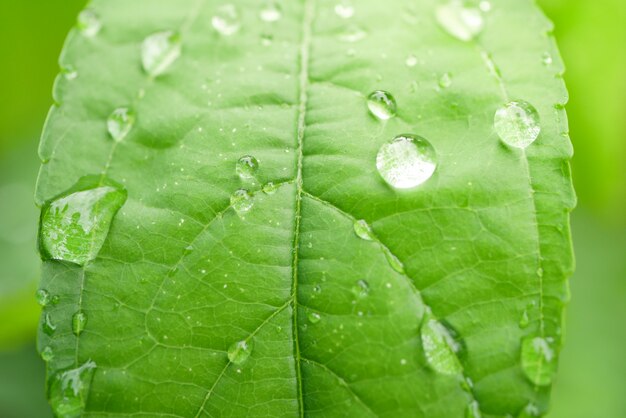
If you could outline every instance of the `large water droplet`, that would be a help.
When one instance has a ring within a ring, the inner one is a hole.
[[[252,341],[249,342],[245,340],[243,340],[232,344],[229,348],[227,353],[229,361],[237,365],[242,363],[249,358],[252,351]]]
[[[308,320],[313,324],[319,323],[321,319],[321,315],[320,314],[315,312],[311,312],[308,316]]]
[[[539,114],[535,108],[527,102],[523,101],[511,101],[497,110],[494,119],[494,127],[497,134],[507,145],[518,148],[525,148],[534,142],[539,135],[541,130]]]
[[[99,17],[94,10],[90,9],[85,9],[80,12],[78,16],[77,23],[78,28],[82,34],[88,37],[92,37],[98,34],[102,27],[101,21]]]
[[[392,142],[382,145],[377,155],[376,164],[378,170],[383,179],[392,187],[398,189],[409,189],[420,185],[432,177],[437,167],[436,157],[436,153],[430,142],[423,138],[415,135],[407,134],[396,137]]]
[[[78,336],[81,334],[85,327],[87,322],[87,316],[84,312],[80,311],[75,313],[72,317],[72,331],[74,335]]]
[[[44,289],[38,289],[35,295],[37,301],[39,305],[43,307],[47,306],[50,302],[51,301],[51,297],[48,291]]]
[[[117,142],[122,141],[128,134],[131,130],[135,122],[136,117],[133,111],[127,108],[118,108],[111,113],[107,120],[107,125],[108,131],[112,138]]]
[[[549,338],[528,336],[522,340],[521,358],[522,368],[525,374],[531,382],[538,386],[546,386],[550,384],[556,371],[557,361],[553,339]]]
[[[62,418],[72,418],[82,416],[83,411],[86,404],[92,379],[96,368],[96,363],[90,360],[78,367],[61,371],[52,376],[49,382],[49,399],[55,416]]]
[[[468,405],[466,409],[465,418],[481,418],[482,416],[479,405],[477,401],[473,401],[468,404]]]
[[[396,115],[397,107],[395,99],[390,93],[378,90],[369,95],[367,101],[367,105],[370,112],[376,117],[381,120],[388,120]]]
[[[268,22],[276,22],[282,18],[282,11],[280,5],[275,2],[272,1],[265,3],[261,9],[260,13],[260,17],[263,21]]]
[[[465,6],[461,0],[452,0],[446,4],[439,6],[436,11],[436,16],[439,23],[449,34],[462,41],[470,41],[482,31],[484,26],[484,22],[482,14],[478,8]]]
[[[234,34],[239,31],[241,25],[238,10],[233,4],[226,4],[219,7],[212,19],[212,25],[217,32],[225,36],[229,36]]]
[[[358,280],[352,288],[352,292],[356,297],[360,298],[364,298],[368,296],[370,291],[370,288],[368,283],[364,280]]]
[[[350,43],[357,42],[363,39],[367,36],[367,32],[360,27],[355,25],[349,25],[339,36],[339,40],[343,42],[348,42]]]
[[[461,349],[461,345],[454,337],[453,332],[441,323],[428,315],[425,319],[421,329],[421,338],[424,352],[428,365],[434,370],[443,374],[458,374],[462,372],[462,367],[457,356]]]
[[[42,210],[40,230],[40,247],[42,255],[46,258],[67,261],[77,264],[82,265],[95,258],[103,245],[108,234],[114,216],[126,201],[127,193],[119,187],[112,185],[100,185],[99,178],[85,177],[68,192],[46,204]]]
[[[236,190],[231,196],[230,201],[233,208],[237,213],[242,214],[250,210],[253,206],[253,198],[251,194],[247,190],[243,189]]]
[[[374,235],[372,230],[365,220],[356,220],[353,225],[355,233],[362,239],[370,241],[374,240]]]
[[[344,19],[349,19],[354,16],[355,10],[352,4],[349,0],[343,0],[336,4],[334,9],[336,14],[340,17]]]
[[[48,362],[54,359],[54,354],[52,349],[50,346],[46,346],[41,352],[41,358],[46,362]]]
[[[142,44],[141,55],[143,68],[149,75],[155,77],[166,71],[179,57],[181,53],[181,37],[177,32],[169,31],[165,31],[156,33],[147,37]]]
[[[53,335],[56,329],[56,325],[53,322],[50,315],[47,312],[43,317],[42,328],[45,334],[49,336]]]
[[[404,265],[403,264],[388,248],[384,247],[383,246],[383,251],[389,265],[397,272],[401,274],[405,273]]]
[[[250,179],[254,177],[259,167],[259,164],[256,158],[252,156],[245,156],[240,158],[237,162],[236,167],[236,171],[240,178],[245,179]]]

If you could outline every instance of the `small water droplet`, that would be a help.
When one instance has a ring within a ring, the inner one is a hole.
[[[368,108],[372,115],[381,120],[388,120],[396,115],[397,107],[395,99],[391,94],[385,91],[378,90],[373,92],[368,96],[367,103]]]
[[[229,348],[227,354],[230,362],[237,365],[241,364],[248,359],[252,351],[252,342],[244,340],[233,343]]]
[[[363,39],[367,36],[367,32],[358,26],[354,25],[349,25],[339,36],[339,40],[343,42],[348,42],[352,43],[357,42]]]
[[[61,371],[52,376],[49,383],[49,399],[55,416],[65,418],[82,417],[90,390],[91,383],[96,366],[95,362],[90,360],[78,367]]]
[[[46,346],[41,352],[41,358],[46,362],[53,360],[54,356],[54,354],[52,349],[50,346]]]
[[[461,0],[452,0],[445,4],[439,6],[436,11],[436,16],[439,23],[449,34],[462,41],[470,41],[482,31],[484,26],[484,22],[482,14],[480,10],[476,8],[465,6]]]
[[[72,317],[72,331],[74,335],[78,336],[81,334],[85,327],[87,322],[87,317],[85,313],[81,311],[75,313]]]
[[[397,272],[401,274],[404,274],[405,272],[403,263],[388,249],[384,247],[383,251],[386,258],[390,266]]]
[[[308,316],[308,320],[313,324],[319,323],[321,319],[321,315],[320,314],[315,312],[311,312]]]
[[[370,241],[374,240],[374,235],[372,230],[365,220],[356,220],[353,225],[356,235],[362,239]]]
[[[236,171],[240,178],[245,179],[249,179],[254,178],[257,171],[259,167],[259,164],[256,158],[252,156],[242,156],[237,162],[236,167]]]
[[[153,34],[149,36],[143,41],[141,51],[142,64],[145,71],[151,76],[155,77],[165,72],[179,57],[181,53],[181,37],[177,32],[171,31],[166,31]]]
[[[56,329],[56,325],[54,325],[50,316],[47,312],[43,318],[42,328],[45,334],[49,336],[53,335]]]
[[[549,338],[530,336],[522,340],[521,358],[522,368],[528,379],[534,384],[538,386],[546,386],[550,384],[556,371],[557,361],[553,340]]]
[[[409,67],[414,67],[417,65],[418,61],[417,57],[413,54],[409,54],[411,55],[408,55],[405,61],[406,65]]]
[[[264,185],[263,184],[262,191],[266,194],[271,195],[275,193],[278,189],[281,186],[271,182],[269,182]]]
[[[438,82],[439,87],[443,89],[445,89],[451,86],[452,82],[452,78],[450,73],[444,73],[440,78]]]
[[[66,65],[61,68],[61,73],[65,78],[66,80],[70,81],[74,80],[78,77],[78,73],[74,66],[70,65]]]
[[[530,104],[524,101],[511,101],[497,110],[494,119],[494,127],[497,134],[507,145],[518,148],[526,148],[536,140],[539,135],[541,130],[539,114],[535,108]]]
[[[527,309],[525,309],[522,314],[521,319],[520,317],[519,324],[520,328],[524,329],[528,327],[530,322],[529,314]]]
[[[122,141],[128,134],[131,130],[135,122],[136,118],[134,113],[131,109],[124,108],[119,108],[113,111],[107,120],[107,128],[110,135],[116,142]]]
[[[482,416],[480,409],[479,404],[477,401],[473,401],[468,404],[468,405],[466,409],[465,417],[468,418],[481,418]]]
[[[369,285],[367,281],[360,279],[362,280],[358,280],[352,288],[352,292],[356,297],[360,298],[364,298],[368,296],[370,291],[370,289]]]
[[[421,338],[425,356],[430,367],[434,370],[440,373],[449,375],[462,373],[462,367],[458,359],[457,354],[461,349],[461,344],[457,342],[452,331],[445,326],[440,322],[428,315],[425,319],[421,329]]]
[[[437,167],[436,156],[435,151],[430,142],[423,138],[415,135],[405,134],[397,137],[391,142],[382,145],[377,155],[376,166],[383,179],[392,187],[398,189],[408,189],[416,187],[422,184],[432,177]]]
[[[337,15],[338,16],[344,19],[349,19],[354,16],[355,10],[351,2],[347,0],[343,0],[336,4],[334,10]]]
[[[265,3],[261,9],[260,13],[260,17],[262,21],[269,22],[276,22],[282,18],[282,11],[280,5],[275,2],[272,1]]]
[[[42,210],[40,230],[40,245],[41,253],[45,258],[72,262],[76,264],[83,265],[96,257],[107,237],[109,229],[115,215],[125,202],[127,197],[126,192],[119,187],[111,185],[98,185],[102,183],[99,177],[86,177],[82,179],[67,193],[45,204]],[[96,187],[90,188],[95,183]]]
[[[226,4],[219,7],[212,19],[212,25],[215,30],[222,35],[226,36],[230,36],[239,31],[241,24],[238,9],[232,4]]]
[[[93,37],[98,34],[102,27],[101,21],[99,17],[95,11],[91,9],[84,9],[79,13],[77,21],[77,26],[82,34],[88,37]]]
[[[318,284],[313,287],[313,291],[316,293],[321,293],[322,289],[320,285]]]
[[[43,307],[47,306],[50,302],[51,301],[51,297],[48,291],[44,289],[38,289],[35,295],[37,301],[39,305]]]
[[[517,417],[518,418],[537,418],[541,416],[542,415],[539,409],[535,404],[529,403],[521,410]]]
[[[549,52],[545,52],[542,56],[542,61],[544,65],[548,66],[552,64],[553,63],[553,59],[551,54]]]
[[[247,190],[243,189],[238,189],[240,190],[235,191],[231,197],[230,200],[232,206],[235,211],[240,214],[244,213],[250,210],[253,206],[253,198],[251,194]]]

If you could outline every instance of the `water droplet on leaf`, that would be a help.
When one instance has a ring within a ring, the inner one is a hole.
[[[76,69],[71,65],[65,65],[67,66],[63,66],[61,70],[61,74],[65,77],[65,79],[69,81],[74,80],[78,77],[78,73]]]
[[[532,383],[538,386],[546,386],[550,384],[556,371],[557,361],[553,340],[549,338],[529,336],[522,340],[521,358],[522,368],[525,374]]]
[[[111,113],[107,120],[107,125],[108,131],[112,138],[117,142],[122,141],[128,134],[131,130],[135,122],[135,115],[133,111],[127,108],[118,108]]]
[[[39,305],[43,307],[47,306],[50,302],[51,301],[51,297],[48,291],[44,289],[38,289],[35,295],[37,301]]]
[[[405,272],[403,263],[387,248],[385,246],[383,250],[386,258],[390,266],[397,272],[401,274],[404,274]]]
[[[265,3],[260,12],[260,17],[263,21],[268,22],[275,22],[281,19],[282,13],[280,5],[274,2],[269,2]]]
[[[256,158],[252,156],[245,156],[240,158],[237,162],[236,167],[236,171],[240,178],[245,179],[250,179],[254,177],[259,167],[259,164]]]
[[[518,418],[537,418],[541,416],[542,415],[539,409],[536,405],[530,403],[524,407],[520,412],[517,417]]]
[[[234,34],[239,31],[241,25],[238,10],[233,4],[226,4],[219,7],[212,19],[212,25],[215,30],[222,35],[229,36]]]
[[[308,320],[313,324],[320,322],[321,318],[320,314],[319,313],[311,312],[308,316]]]
[[[115,215],[125,202],[127,196],[126,192],[117,186],[109,185],[100,186],[92,176],[83,179],[67,193],[53,200],[45,205],[42,210],[40,230],[40,244],[42,255],[49,259],[68,261],[76,264],[83,265],[97,256],[108,234],[112,222]],[[88,188],[95,182],[97,187]]]
[[[242,363],[249,358],[252,351],[252,343],[244,340],[232,344],[229,348],[227,353],[229,361],[234,364],[238,365]]]
[[[482,14],[480,10],[476,8],[465,6],[461,0],[450,0],[447,4],[441,5],[437,8],[436,16],[439,23],[449,34],[462,41],[470,41],[482,31],[484,26],[484,22]]]
[[[88,37],[92,37],[98,34],[102,27],[101,21],[99,17],[94,10],[90,9],[85,9],[80,12],[78,16],[77,23],[78,28],[82,34]]]
[[[354,16],[355,10],[351,2],[347,0],[343,0],[336,4],[334,9],[336,14],[340,17],[344,19],[348,19]]]
[[[241,214],[246,212],[250,210],[253,206],[253,198],[251,194],[247,190],[243,189],[238,189],[240,190],[235,191],[231,197],[230,201],[233,208],[237,213]]]
[[[353,225],[355,233],[362,239],[370,241],[374,240],[373,232],[371,228],[365,220],[356,220]]]
[[[367,297],[369,295],[370,289],[369,284],[364,280],[358,280],[352,288],[352,292],[356,297],[361,298]]]
[[[434,318],[427,315],[421,329],[421,338],[425,356],[428,364],[432,369],[440,373],[449,375],[462,373],[462,367],[457,356],[461,349],[461,344],[455,339],[452,331]]]
[[[496,132],[503,142],[510,146],[523,149],[527,147],[535,141],[539,135],[541,130],[539,114],[535,108],[530,104],[524,101],[512,101],[497,110],[494,119],[494,127]]]
[[[438,84],[440,88],[444,89],[450,87],[452,83],[452,79],[450,73],[444,73],[440,78]]]
[[[56,325],[54,325],[50,316],[47,312],[43,318],[42,328],[45,334],[49,336],[53,335],[56,329]]]
[[[465,417],[468,418],[481,418],[482,416],[479,405],[477,401],[474,401],[470,402],[466,409],[466,412]]]
[[[405,62],[408,67],[414,67],[417,65],[418,61],[417,57],[415,55],[411,54],[406,58]]]
[[[49,382],[49,399],[55,416],[62,418],[72,418],[82,416],[86,404],[93,375],[96,368],[96,363],[91,360],[76,368],[69,369],[59,372],[52,376]]]
[[[158,76],[167,70],[179,57],[181,53],[181,36],[176,32],[168,31],[159,32],[149,36],[143,41],[141,51],[142,64],[145,72],[154,77]]]
[[[81,334],[85,327],[87,322],[87,317],[85,313],[81,311],[75,313],[72,317],[72,331],[74,335],[78,336]]]
[[[266,194],[271,195],[275,193],[277,191],[280,186],[272,182],[268,182],[262,187],[262,191]]]
[[[54,354],[52,349],[50,346],[46,346],[41,352],[41,358],[46,362],[53,360],[54,356]]]
[[[378,90],[380,91],[375,91],[368,96],[367,103],[368,108],[372,115],[381,120],[388,120],[396,115],[397,107],[395,99],[390,93]]]
[[[383,144],[380,149],[377,155],[376,164],[378,171],[384,180],[392,187],[398,189],[408,189],[416,187],[430,179],[436,170],[437,164],[435,151],[430,142],[423,138],[415,135],[405,134],[397,137],[390,143]]]
[[[367,32],[358,26],[354,25],[349,25],[339,36],[339,40],[343,42],[347,42],[352,43],[357,42],[363,39],[367,36]]]

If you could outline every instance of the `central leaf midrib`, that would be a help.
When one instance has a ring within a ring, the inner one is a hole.
[[[292,248],[292,320],[293,344],[293,352],[295,365],[298,406],[300,418],[304,416],[304,405],[302,387],[301,360],[298,333],[298,262],[301,221],[301,213],[303,189],[303,151],[308,103],[309,69],[309,58],[312,34],[312,28],[315,12],[315,0],[304,0],[299,58],[299,90],[297,126],[296,179],[294,226],[294,234]]]

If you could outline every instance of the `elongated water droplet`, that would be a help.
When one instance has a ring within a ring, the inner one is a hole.
[[[383,251],[386,258],[390,266],[397,272],[401,274],[405,273],[404,265],[403,264],[390,250],[385,247],[384,247]]]
[[[523,312],[521,317],[519,323],[520,328],[524,329],[527,328],[530,322],[528,310],[526,308]]]
[[[343,0],[336,4],[334,9],[336,14],[340,17],[344,19],[349,19],[354,16],[355,10],[352,4],[349,0]]]
[[[373,232],[371,228],[365,220],[356,220],[353,225],[355,233],[362,239],[370,241],[374,240]]]
[[[48,362],[54,359],[54,354],[52,349],[50,346],[46,346],[41,352],[41,358],[46,362]]]
[[[372,115],[381,120],[387,120],[395,116],[397,111],[397,107],[395,99],[391,94],[385,91],[378,90],[373,92],[368,96],[367,103],[368,108]]]
[[[452,83],[452,79],[450,73],[444,73],[440,78],[438,84],[440,88],[444,89],[450,87]]]
[[[260,17],[262,21],[269,22],[276,22],[282,18],[282,11],[280,6],[277,2],[270,1],[265,3],[261,9],[260,13]]]
[[[252,351],[252,341],[249,342],[245,340],[243,340],[232,344],[229,348],[227,353],[229,361],[237,365],[242,363],[249,358]]]
[[[275,193],[278,189],[281,186],[271,182],[269,182],[264,185],[263,184],[262,191],[266,194],[271,195]]]
[[[363,39],[367,36],[367,32],[360,27],[355,25],[349,25],[339,36],[339,40],[343,42],[347,42],[352,43],[357,42]]]
[[[482,416],[479,405],[477,401],[473,401],[471,402],[470,402],[466,409],[465,417],[468,418],[481,418]]]
[[[141,52],[142,64],[145,72],[151,76],[155,77],[165,72],[179,57],[181,53],[181,37],[177,32],[171,31],[165,31],[156,33],[147,37],[143,42]]]
[[[517,417],[518,418],[537,418],[541,416],[542,415],[539,409],[535,404],[529,403],[521,410]]]
[[[87,322],[87,316],[84,312],[80,311],[75,313],[72,317],[72,331],[74,335],[78,336],[81,334],[85,327]]]
[[[436,16],[439,23],[449,34],[462,41],[469,41],[482,32],[484,26],[484,22],[482,14],[480,10],[474,7],[465,6],[461,0],[452,0],[445,4],[439,6],[436,11]]]
[[[428,315],[427,314],[421,329],[421,338],[424,352],[428,365],[434,370],[440,373],[449,375],[462,373],[462,367],[457,356],[461,349],[461,344],[456,341],[452,332],[440,322]]]
[[[553,340],[549,338],[528,336],[522,340],[521,358],[522,368],[528,379],[534,384],[538,386],[546,386],[550,384],[556,371],[557,361]]]
[[[39,305],[43,307],[47,306],[50,302],[51,301],[51,297],[48,291],[44,289],[38,289],[35,295],[37,301]]]
[[[356,297],[360,298],[364,298],[368,296],[370,291],[370,289],[369,285],[367,281],[360,279],[362,280],[358,280],[352,288],[352,292]]]
[[[315,312],[311,312],[308,316],[308,320],[313,324],[319,323],[321,319],[321,315],[320,314]]]
[[[83,411],[86,405],[94,372],[96,368],[96,363],[90,360],[78,367],[61,371],[52,376],[49,382],[49,399],[55,416],[61,418],[71,418],[83,416]]]
[[[229,36],[234,34],[239,31],[241,25],[238,10],[233,4],[226,4],[219,7],[212,19],[212,25],[215,30],[222,35]]]
[[[494,119],[494,128],[499,137],[509,146],[523,149],[527,147],[535,141],[541,132],[540,119],[537,111],[530,103],[523,101],[512,101],[497,110]]]
[[[40,230],[40,247],[42,255],[46,258],[67,261],[77,264],[82,265],[95,258],[103,245],[108,234],[114,216],[126,201],[127,193],[120,187],[112,185],[100,185],[100,178],[87,177],[82,179],[70,191],[46,204],[42,210]],[[96,187],[90,188],[94,183]]]
[[[99,17],[95,11],[91,9],[85,9],[80,12],[78,16],[77,23],[78,28],[82,34],[88,37],[92,37],[98,34],[102,27],[101,21]]]
[[[107,125],[108,131],[112,138],[117,142],[122,141],[128,134],[131,130],[135,122],[136,117],[133,111],[127,108],[118,108],[111,113],[107,120]]]
[[[47,313],[43,316],[42,328],[45,334],[49,336],[53,335],[56,329],[56,325],[53,323],[51,318],[49,314]]]
[[[235,191],[231,197],[230,201],[233,208],[237,213],[242,214],[250,210],[253,206],[253,198],[251,194],[247,190],[243,189],[238,189],[240,190]]]
[[[254,177],[259,167],[259,164],[256,158],[252,156],[245,156],[240,158],[237,162],[236,167],[236,171],[240,178],[245,179],[250,179]]]
[[[405,134],[397,137],[390,143],[383,144],[380,149],[377,155],[376,165],[379,173],[386,182],[392,187],[398,189],[408,189],[416,187],[430,179],[436,170],[437,164],[437,160],[435,151],[430,142],[423,138],[415,135]]]
[[[409,54],[411,55],[408,55],[405,61],[406,65],[409,67],[414,67],[417,65],[418,61],[417,57],[413,54]]]

